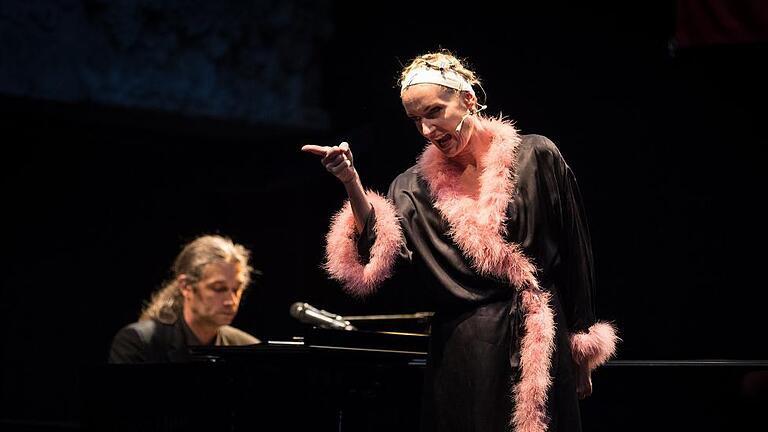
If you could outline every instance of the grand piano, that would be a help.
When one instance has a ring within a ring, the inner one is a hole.
[[[193,347],[189,362],[171,364],[105,365],[91,369],[85,375],[83,406],[83,425],[86,430],[135,431],[186,431],[191,430],[220,431],[405,431],[418,430],[421,388],[426,357],[428,335],[415,333],[360,330],[348,331],[309,326],[304,336],[289,340],[269,341],[260,345],[220,347]]]
[[[198,347],[191,350],[190,362],[179,364],[128,365],[103,365],[87,370],[83,375],[83,429],[97,431],[319,431],[419,431],[420,400],[428,337],[420,332],[393,332],[362,328],[363,319],[354,331],[309,326],[302,337],[242,347]],[[768,430],[768,361],[700,360],[613,360],[593,374],[595,394],[581,404],[584,431],[750,431]]]

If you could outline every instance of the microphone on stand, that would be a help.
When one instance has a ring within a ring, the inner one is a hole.
[[[345,320],[342,316],[333,314],[329,312],[322,310],[316,308],[307,303],[301,302],[296,302],[291,305],[290,310],[290,315],[301,322],[325,328],[330,328],[348,330],[357,330],[349,321]]]

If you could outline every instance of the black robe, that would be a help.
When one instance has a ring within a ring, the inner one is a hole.
[[[424,387],[422,431],[499,431],[518,430],[581,431],[576,385],[576,369],[571,353],[571,334],[588,334],[596,321],[593,302],[594,274],[589,234],[576,179],[555,145],[542,135],[519,136],[507,122],[483,119],[496,136],[492,145],[505,147],[496,151],[510,152],[508,163],[491,161],[502,175],[497,186],[491,172],[481,182],[481,195],[467,201],[455,178],[461,169],[432,147],[427,149],[418,164],[398,176],[392,183],[385,203],[368,193],[374,208],[355,247],[364,269],[372,264],[371,273],[389,265],[383,276],[370,273],[352,281],[338,266],[350,265],[334,253],[333,236],[338,234],[338,226],[350,223],[341,212],[334,221],[337,229],[329,234],[328,266],[331,275],[343,281],[350,292],[356,295],[366,294],[393,272],[417,275],[404,287],[419,287],[428,291],[435,313],[431,328],[431,342]],[[521,342],[527,331],[525,307],[519,299],[527,289],[544,297],[542,309],[549,315],[551,335],[532,335],[531,340],[550,345],[548,356],[536,355],[522,361],[544,369],[538,378],[549,376],[550,383],[540,385],[546,395],[539,405],[540,421],[535,420],[536,403],[532,401],[533,391],[512,391],[521,381]],[[392,233],[382,226],[382,213],[392,212],[393,205],[401,239],[396,252],[389,248],[376,250],[376,243]],[[482,197],[483,193],[504,195],[500,227],[486,232],[485,219],[492,226],[493,209],[484,207],[495,198]],[[505,266],[510,263],[536,266],[527,278],[505,277]],[[613,333],[608,344],[597,343],[601,358],[590,362],[589,368],[603,361],[613,352]],[[520,251],[520,256],[498,258],[505,243]],[[466,209],[451,213],[451,200],[465,200]],[[376,264],[389,253],[397,256],[385,266]],[[500,238],[474,244],[475,237],[483,236]],[[467,210],[478,212],[469,222],[462,219]],[[522,410],[516,421],[512,418],[516,410]],[[411,272],[403,272],[402,266],[410,267]]]

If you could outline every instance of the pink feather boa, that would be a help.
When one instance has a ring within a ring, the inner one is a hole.
[[[512,124],[503,120],[480,119],[493,136],[489,150],[478,163],[481,172],[478,179],[480,187],[478,197],[473,197],[463,193],[460,179],[463,168],[447,158],[434,146],[427,147],[418,161],[422,176],[430,186],[435,206],[450,224],[449,235],[470,259],[474,268],[481,274],[505,278],[512,286],[521,291],[521,300],[525,316],[524,321],[525,333],[521,342],[521,378],[512,390],[515,400],[515,410],[512,414],[511,425],[519,432],[546,432],[548,422],[546,411],[547,394],[552,382],[549,371],[554,347],[555,328],[549,293],[540,290],[535,265],[524,255],[519,245],[505,241],[506,210],[515,188],[517,151],[521,139]]]

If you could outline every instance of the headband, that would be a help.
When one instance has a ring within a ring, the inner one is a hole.
[[[471,85],[459,74],[452,70],[440,69],[436,69],[428,67],[420,67],[414,69],[408,73],[401,83],[401,94],[408,87],[412,85],[423,84],[435,84],[461,91],[468,91],[474,95],[474,91]]]

